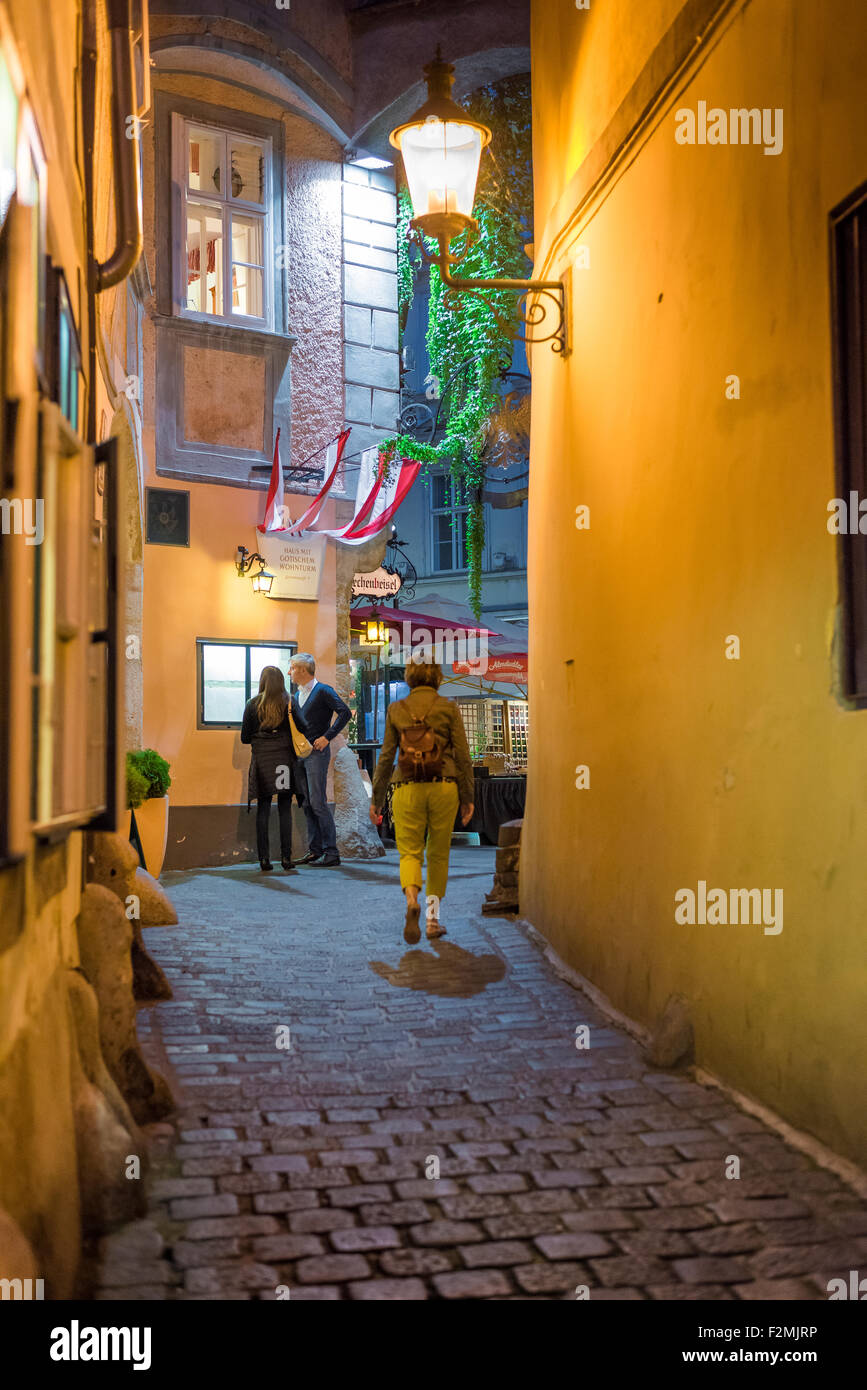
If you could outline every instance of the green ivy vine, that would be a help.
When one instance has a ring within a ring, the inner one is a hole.
[[[383,445],[387,459],[412,458],[429,467],[448,465],[456,486],[463,483],[468,502],[465,533],[470,607],[477,618],[481,618],[485,515],[482,494],[487,466],[482,458],[487,424],[499,401],[497,384],[503,362],[511,361],[513,341],[520,321],[516,292],[500,291],[487,295],[498,316],[476,294],[448,291],[436,269],[432,267],[426,341],[431,373],[442,386],[465,364],[470,364],[460,381],[464,388],[450,401],[444,436],[438,445],[425,445],[407,436],[395,436]],[[531,238],[532,188],[529,78],[518,77],[485,87],[465,103],[467,111],[492,129],[492,143],[482,156],[474,215],[479,225],[478,236],[454,238],[451,253],[462,256],[457,275],[474,278],[526,278],[529,268],[523,245]],[[408,191],[404,185],[398,193],[398,294],[403,328],[413,292],[413,273],[407,240],[412,213]]]

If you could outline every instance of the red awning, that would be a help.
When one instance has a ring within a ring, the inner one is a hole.
[[[442,617],[380,604],[366,604],[351,609],[350,618],[366,619],[375,616],[385,622],[387,626],[402,632],[402,623],[407,622],[414,628],[426,629],[430,631],[447,629],[458,635],[462,633],[489,633],[493,630],[473,621],[454,621]]]

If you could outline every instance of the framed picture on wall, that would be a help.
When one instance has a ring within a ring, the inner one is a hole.
[[[147,487],[146,492],[146,543],[160,545],[189,546],[190,504],[190,491],[175,490]]]

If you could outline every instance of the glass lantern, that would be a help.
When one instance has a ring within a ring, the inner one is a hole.
[[[471,119],[453,100],[450,94],[454,76],[454,66],[442,62],[438,52],[437,59],[424,69],[428,85],[428,99],[409,120],[391,132],[390,141],[402,153],[414,214],[412,224],[428,236],[448,238],[476,225],[472,215],[481,153],[492,137],[490,129]]]

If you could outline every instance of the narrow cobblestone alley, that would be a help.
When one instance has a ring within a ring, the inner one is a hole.
[[[274,1299],[281,1285],[292,1299],[573,1298],[584,1284],[591,1299],[825,1299],[827,1280],[863,1266],[867,1255],[867,1210],[860,1198],[718,1092],[676,1074],[649,1071],[634,1040],[605,1021],[552,967],[518,922],[480,917],[479,907],[493,870],[493,851],[465,848],[454,851],[445,940],[405,948],[394,850],[385,861],[264,878],[251,866],[164,875],[181,925],[146,931],[147,945],[171,977],[175,998],[138,1012],[148,1060],[165,1072],[180,1103],[173,1125],[155,1126],[149,1218],[102,1241],[102,1265],[89,1271],[101,1299]],[[576,1025],[590,1024],[590,1050],[575,1049]],[[726,1157],[740,1157],[741,1179],[724,1178]],[[274,1045],[282,1026],[290,1027],[291,1050]],[[425,1176],[432,1155],[440,1160],[440,1178]]]

